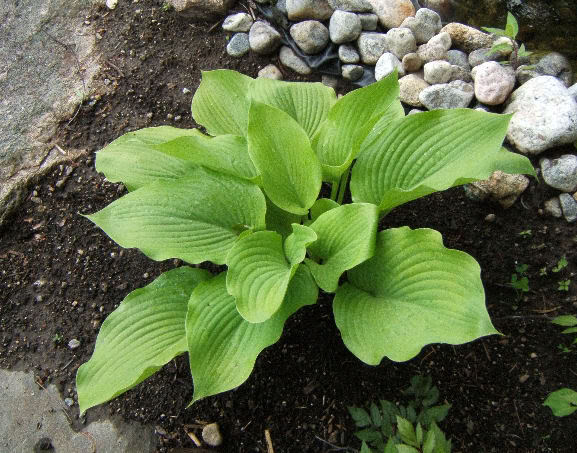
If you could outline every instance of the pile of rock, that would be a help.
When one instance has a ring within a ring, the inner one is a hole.
[[[443,26],[438,12],[425,8],[415,9],[411,0],[279,0],[274,11],[283,15],[272,24],[264,20],[255,21],[248,13],[238,13],[225,18],[223,29],[234,34],[226,47],[231,56],[241,56],[250,51],[263,55],[277,55],[284,66],[300,74],[310,74],[313,70],[307,63],[307,56],[325,53],[332,47],[338,55],[338,64],[343,78],[353,81],[366,76],[368,69],[377,81],[396,70],[399,76],[400,100],[415,113],[424,109],[457,108],[471,107],[487,110],[497,110],[514,114],[507,135],[508,142],[522,153],[535,155],[559,145],[577,142],[577,85],[571,86],[573,76],[569,60],[557,53],[551,53],[532,66],[525,64],[516,68],[502,63],[510,58],[511,50],[491,51],[492,45],[509,41],[456,22]],[[470,196],[498,198],[503,206],[510,206],[528,185],[528,179],[519,175],[494,174],[491,180],[478,183],[469,190]],[[564,214],[568,221],[577,221],[577,195],[563,194],[547,204],[560,209],[546,209],[554,215]],[[270,64],[258,75],[263,77],[282,78],[281,70]],[[577,187],[565,184],[561,190],[576,191]],[[567,171],[577,178],[577,167]],[[556,161],[546,166],[558,168]]]

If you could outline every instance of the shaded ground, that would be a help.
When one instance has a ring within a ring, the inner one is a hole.
[[[242,452],[266,452],[264,430],[269,428],[276,452],[322,452],[331,450],[321,439],[336,445],[359,448],[345,407],[383,398],[396,401],[414,373],[430,374],[452,408],[443,426],[455,445],[454,452],[573,452],[577,429],[574,417],[556,419],[542,403],[548,393],[563,386],[577,388],[576,350],[562,354],[557,345],[570,342],[545,317],[577,312],[576,269],[577,231],[563,221],[540,216],[537,211],[552,194],[543,184],[533,180],[521,203],[506,211],[489,204],[473,204],[459,188],[396,208],[385,220],[384,226],[434,227],[444,235],[446,246],[467,251],[481,263],[489,311],[497,328],[504,334],[457,347],[438,345],[426,347],[416,359],[400,365],[387,361],[377,367],[364,366],[343,345],[333,320],[329,297],[324,297],[316,306],[306,307],[287,322],[282,339],[259,356],[253,375],[240,388],[185,409],[192,395],[191,377],[184,356],[170,363],[163,371],[107,406],[127,419],[156,424],[160,451],[194,446],[186,431],[207,420],[220,423],[227,443],[219,451]],[[142,127],[165,124],[191,128],[190,100],[199,83],[201,69],[232,68],[252,76],[269,61],[251,56],[235,61],[225,54],[226,36],[211,24],[189,24],[162,8],[162,1],[120,2],[116,11],[97,10],[90,18],[103,38],[99,44],[109,65],[101,77],[105,89],[99,98],[88,100],[72,123],[62,125],[62,144],[88,148],[88,155],[67,166],[61,166],[30,189],[27,201],[0,233],[0,366],[34,370],[41,383],[54,383],[74,398],[74,377],[77,367],[90,357],[99,324],[129,292],[150,282],[162,272],[179,264],[171,260],[156,264],[134,250],[122,250],[79,214],[96,212],[124,192],[94,172],[92,153],[123,133]],[[508,285],[516,264],[529,264],[530,292],[519,297]],[[557,275],[550,270],[564,254],[569,266]],[[557,291],[559,279],[574,279],[568,292]],[[72,351],[66,343],[75,337],[82,344]],[[497,215],[494,223],[483,220],[489,213]],[[547,276],[539,276],[542,267],[549,271]]]

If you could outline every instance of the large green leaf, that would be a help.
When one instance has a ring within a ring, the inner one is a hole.
[[[313,141],[313,148],[317,154],[322,165],[324,179],[328,181],[338,181],[338,179],[360,152],[360,145],[372,128],[383,116],[392,117],[403,116],[403,111],[398,100],[399,89],[396,71],[380,81],[363,88],[352,91],[336,102],[329,112],[327,120],[323,123]]]
[[[286,82],[263,78],[255,79],[251,87],[251,99],[280,109],[290,115],[305,131],[311,140],[321,124],[325,119],[330,109],[336,101],[335,90],[320,83]]]
[[[236,242],[229,252],[227,259],[227,291],[235,298],[238,311],[245,320],[252,323],[260,323],[270,318],[280,307],[284,298],[290,280],[292,276],[291,266],[287,261],[284,253],[282,236],[276,232],[268,231],[261,231],[244,236]]]
[[[188,303],[192,291],[197,284],[210,278],[211,274],[203,270],[181,267],[162,274],[150,284],[129,294],[115,311],[111,313],[103,323],[97,338],[94,352],[90,360],[79,367],[76,380],[78,399],[81,414],[92,407],[107,401],[132,388],[154,373],[176,356],[187,351],[185,325]]]
[[[353,169],[350,186],[353,200],[357,202],[369,202],[377,205],[386,212],[403,203],[450,187],[488,178],[496,169],[511,173],[535,173],[527,157],[505,151],[501,146],[506,133],[510,116],[493,114],[466,109],[432,111],[408,116],[373,130],[362,145],[362,152]]]
[[[111,182],[122,182],[131,191],[160,179],[176,179],[188,175],[195,167],[202,166],[224,173],[246,179],[253,180],[258,175],[249,157],[246,140],[241,136],[225,135],[212,138],[201,133],[195,129],[188,130],[171,128],[170,135],[160,126],[159,128],[150,128],[146,135],[130,133],[116,140],[96,154],[96,170],[105,174]],[[158,131],[159,137],[153,136]]]
[[[304,215],[315,201],[319,193],[322,181],[322,177],[320,164],[311,147],[310,142],[305,132],[293,118],[286,113],[276,108],[257,102],[253,102],[250,108],[248,133],[248,147],[250,156],[262,179],[262,184],[265,192],[272,202],[284,210],[296,214]]]
[[[87,217],[101,228],[116,242],[123,247],[136,247],[152,259],[159,260],[179,258],[192,263],[207,261],[222,264],[239,233],[246,229],[264,229],[266,205],[263,194],[257,186],[243,180],[198,167],[187,177],[170,181],[157,181],[128,194],[112,203],[100,211]]]
[[[195,129],[179,129],[167,126],[155,127],[128,133],[115,140],[96,154],[95,166],[97,171],[103,173],[110,182],[121,182],[131,191],[158,179],[175,179],[186,175],[194,167],[193,163],[178,159],[159,150],[158,146],[178,138],[203,135]]]
[[[265,348],[275,343],[280,338],[285,321],[301,307],[315,303],[319,291],[305,266],[300,266],[290,284],[283,305],[273,317],[263,323],[253,324],[243,319],[237,311],[234,298],[228,294],[226,286],[226,277],[224,273],[209,281],[202,283],[194,290],[190,299],[186,324],[191,372],[194,384],[194,391],[192,403],[202,398],[230,390],[242,384],[249,376],[259,353]]]
[[[267,209],[266,214],[266,224],[267,230],[275,231],[279,233],[284,237],[288,237],[292,232],[292,224],[300,222],[302,216],[285,211],[277,206],[267,197],[266,200]]]
[[[349,282],[338,288],[333,305],[335,320],[346,346],[360,359],[369,365],[378,365],[384,356],[396,361],[406,361],[417,355],[423,346],[436,342],[454,344],[461,344],[483,336],[498,333],[492,325],[486,309],[479,265],[472,257],[461,251],[446,249],[438,232],[428,229],[411,230],[407,227],[403,227],[379,232],[375,253],[372,258],[347,273]]]
[[[193,98],[191,107],[193,119],[199,124],[205,127],[208,133],[212,135],[219,135],[228,134],[246,136],[248,120],[248,112],[250,104],[250,96],[249,92],[253,79],[249,77],[234,71],[221,69],[212,71],[203,71],[201,83]]]
[[[232,135],[222,135],[213,137],[201,134],[181,137],[157,146],[157,149],[173,157],[218,171],[245,179],[253,180],[258,174],[249,156],[247,143],[244,137]]]
[[[307,259],[306,262],[320,288],[328,292],[334,292],[337,288],[339,279],[343,272],[354,267],[371,257],[374,251],[378,221],[378,210],[375,205],[354,203],[341,206],[330,210],[321,215],[309,227],[317,233],[318,239],[307,248],[315,260]]]

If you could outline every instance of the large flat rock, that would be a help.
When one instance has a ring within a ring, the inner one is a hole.
[[[94,50],[95,31],[83,21],[95,0],[22,0],[18,1],[3,1],[0,10],[0,104],[0,117],[2,121],[0,132],[0,225],[4,220],[7,210],[15,206],[21,197],[23,184],[59,161],[72,158],[81,150],[65,150],[53,139],[58,124],[73,117],[79,103],[89,96],[93,78],[100,70]]]
[[[72,428],[73,417],[53,384],[43,389],[35,382],[33,374],[16,371],[0,370],[0,399],[2,406],[0,413],[0,452],[34,452],[42,442],[51,445],[53,449],[47,451],[64,452],[133,453],[147,453],[155,451],[155,440],[152,428],[139,425],[134,423],[128,424],[119,420],[102,419],[91,423],[78,432]]]

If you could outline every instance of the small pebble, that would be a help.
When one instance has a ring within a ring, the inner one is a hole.
[[[219,427],[217,423],[211,423],[206,425],[205,425],[202,431],[202,437],[205,443],[213,447],[219,446],[222,444],[223,440]]]
[[[183,94],[188,94],[192,91],[191,90],[185,87],[185,88],[182,89]]]
[[[69,341],[68,346],[71,350],[77,349],[80,345],[80,341],[76,339],[73,339]]]
[[[528,380],[530,376],[527,374],[523,375],[519,377],[519,382],[523,384],[524,383]]]
[[[485,221],[491,223],[495,221],[496,219],[496,215],[492,213],[490,214],[489,214],[485,217]]]
[[[74,400],[71,398],[65,398],[64,401],[67,407],[72,407],[74,404]]]

